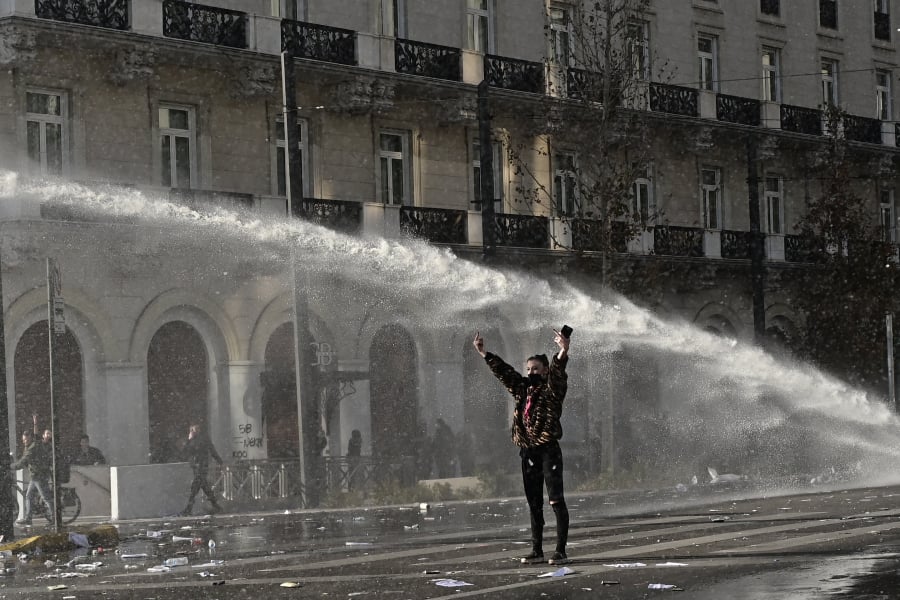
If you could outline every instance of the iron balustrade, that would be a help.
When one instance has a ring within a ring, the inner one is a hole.
[[[655,226],[654,231],[654,253],[658,255],[664,255],[684,257],[704,257],[703,240],[704,229],[676,226]]]
[[[650,83],[650,107],[652,111],[694,117],[699,116],[698,105],[698,89],[658,83]]]
[[[281,35],[282,51],[287,51],[294,57],[352,66],[357,65],[356,47],[357,35],[355,31],[346,29],[298,21],[283,19],[281,23]]]
[[[130,30],[129,5],[129,0],[35,0],[35,16],[47,19],[120,30]]]
[[[497,246],[549,249],[549,219],[545,217],[526,215],[505,214],[501,213],[494,216],[494,239]]]
[[[746,231],[722,230],[720,234],[721,252],[721,257],[727,259],[751,259],[751,250],[752,232]]]
[[[760,101],[755,99],[741,97],[722,94],[718,94],[716,98],[716,103],[717,119],[721,121],[753,126],[758,126],[761,124]]]
[[[572,245],[574,250],[602,252],[606,251],[623,253],[627,252],[627,245],[628,239],[626,223],[619,221],[612,221],[608,230],[604,231],[603,221],[591,219],[577,218],[569,222],[572,234]]]
[[[490,86],[504,89],[541,94],[545,92],[544,75],[544,66],[540,63],[492,55],[486,55],[487,72],[485,76]]]
[[[399,73],[436,78],[453,81],[461,81],[461,51],[457,48],[398,38],[395,42],[395,70]]]
[[[573,67],[566,68],[566,94],[568,98],[572,99],[596,102],[602,102],[603,98],[603,74],[599,72]]]
[[[891,35],[890,14],[877,11],[874,14],[874,34],[876,39],[889,42],[891,39]]]
[[[254,207],[254,198],[252,194],[185,188],[171,188],[168,195],[169,201],[200,211],[207,209],[221,208],[230,210],[239,209],[248,209]]]
[[[877,144],[882,144],[881,124],[881,120],[853,115],[844,115],[843,119],[844,133],[847,140]]]
[[[357,233],[361,227],[362,219],[362,204],[354,201],[330,200],[310,198],[304,198],[300,200],[292,200],[291,211],[292,215],[325,227],[346,233]]]
[[[247,31],[248,17],[247,13],[233,10],[197,4],[180,0],[163,0],[163,35],[167,37],[243,49],[247,48]]]
[[[400,224],[401,230],[410,235],[427,240],[432,243],[457,244],[467,244],[468,219],[466,211],[408,206],[403,206],[400,210]]]
[[[826,256],[826,246],[825,241],[821,239],[798,235],[785,235],[785,258],[786,262],[815,263],[822,262]]]
[[[822,135],[822,111],[815,109],[784,104],[780,108],[781,126],[782,130],[812,135]]]

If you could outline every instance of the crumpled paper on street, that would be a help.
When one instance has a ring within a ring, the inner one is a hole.
[[[563,567],[555,571],[542,574],[537,576],[540,578],[549,577],[562,577],[576,572],[572,569],[567,567]]]
[[[443,587],[455,587],[470,586],[475,584],[453,579],[436,579],[432,581],[434,581],[436,585]]]

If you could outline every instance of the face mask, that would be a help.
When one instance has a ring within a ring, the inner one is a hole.
[[[529,386],[540,386],[543,382],[543,376],[536,373],[532,373],[527,376]]]

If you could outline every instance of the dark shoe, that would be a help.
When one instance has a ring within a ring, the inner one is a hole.
[[[534,564],[541,563],[545,562],[543,553],[541,552],[533,551],[520,559],[522,564]]]
[[[548,564],[555,565],[561,565],[570,563],[571,561],[567,556],[565,552],[561,552],[557,551],[551,557],[548,561]]]
[[[29,526],[32,524],[32,520],[30,518],[28,519],[19,519],[15,521],[15,524],[25,526]]]

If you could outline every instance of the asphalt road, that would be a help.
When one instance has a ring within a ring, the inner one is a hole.
[[[570,575],[539,577],[559,568],[547,565],[524,566],[515,559],[530,550],[527,509],[523,498],[402,507],[230,515],[119,523],[123,543],[96,556],[32,556],[7,562],[13,569],[0,579],[0,598],[122,599],[243,598],[386,598],[400,600],[451,596],[528,599],[648,598],[676,593],[681,598],[715,599],[900,598],[900,486],[844,490],[810,489],[785,496],[729,487],[699,486],[684,492],[671,491],[570,495]],[[184,557],[190,563],[164,572],[147,572],[167,559]],[[552,550],[555,520],[548,506],[545,550]],[[94,569],[66,563],[71,560],[103,563]],[[683,591],[650,589],[651,584],[674,586]],[[441,579],[460,583],[449,588],[439,585]],[[77,572],[81,577],[62,577]]]

